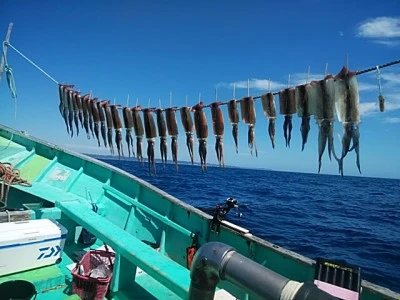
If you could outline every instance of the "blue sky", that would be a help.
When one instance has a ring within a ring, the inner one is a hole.
[[[73,84],[83,93],[93,92],[94,96],[124,105],[129,93],[131,106],[136,105],[136,98],[143,107],[159,105],[159,97],[164,108],[170,106],[169,94],[172,90],[172,106],[183,106],[187,95],[189,106],[196,103],[200,93],[203,101],[208,104],[214,101],[217,85],[219,101],[232,99],[232,83],[237,82],[236,99],[247,95],[246,81],[250,78],[250,94],[256,96],[267,91],[267,78],[271,78],[273,90],[286,87],[290,72],[292,85],[305,83],[308,66],[311,70],[310,79],[321,79],[328,62],[328,73],[336,74],[345,63],[346,53],[349,58],[349,69],[356,70],[399,59],[400,35],[399,1],[340,1],[330,2],[313,0],[305,1],[170,1],[159,1],[146,4],[132,1],[85,1],[42,1],[40,5],[30,1],[16,1],[4,0],[0,5],[0,35],[5,35],[9,21],[15,23],[10,42],[60,82]],[[84,134],[71,138],[67,134],[58,107],[59,100],[57,86],[10,49],[8,53],[8,61],[13,70],[18,91],[17,115],[14,119],[14,106],[4,76],[0,83],[1,123],[79,152],[110,154],[106,148],[98,148],[95,139],[87,140]],[[382,89],[386,102],[386,112],[378,112],[378,85],[375,72],[359,77],[362,122],[360,126],[361,168],[364,176],[400,178],[400,66],[382,69]],[[316,173],[318,166],[317,144],[318,130],[314,120],[305,150],[301,152],[300,118],[294,117],[291,148],[286,148],[282,130],[283,116],[278,116],[276,126],[276,149],[272,149],[268,135],[268,120],[263,114],[261,103],[256,101],[257,120],[255,130],[259,157],[251,157],[247,142],[247,125],[239,123],[239,154],[235,153],[226,106],[222,107],[225,119],[224,153],[226,165]],[[206,113],[209,125],[208,162],[216,163],[210,112],[207,108]],[[179,121],[179,160],[188,160],[183,129]],[[358,175],[353,151],[345,160],[345,175]],[[337,164],[330,161],[325,153],[321,173],[337,174]],[[342,124],[335,122],[335,132],[342,135]],[[335,134],[335,145],[338,150],[341,146],[339,138]],[[199,161],[196,138],[195,161]]]

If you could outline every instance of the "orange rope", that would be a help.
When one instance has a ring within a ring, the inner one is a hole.
[[[5,196],[4,202],[6,207],[7,207],[8,196],[9,190],[11,185],[15,184],[19,184],[23,186],[31,187],[33,185],[26,180],[25,180],[20,177],[20,172],[18,169],[14,169],[11,164],[7,162],[3,163],[0,162],[0,179],[1,183],[0,202],[3,201],[3,197]],[[7,189],[5,195],[4,194],[4,186],[7,185]]]

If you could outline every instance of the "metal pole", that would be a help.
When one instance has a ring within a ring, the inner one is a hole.
[[[7,52],[8,47],[6,46],[3,53],[3,48],[2,51],[2,58],[0,64],[0,83],[1,81],[2,76],[5,60],[5,56]],[[13,25],[13,23],[9,23],[9,25],[5,40],[6,43],[8,43],[10,38],[11,33]]]

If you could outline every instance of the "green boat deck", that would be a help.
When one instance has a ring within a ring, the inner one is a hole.
[[[82,248],[75,245],[69,245],[64,249],[65,251],[62,256],[61,264],[48,266],[0,277],[0,284],[6,281],[13,280],[26,280],[34,284],[38,293],[37,300],[57,299],[63,300],[72,299],[80,299],[80,297],[72,293],[71,285],[72,277],[70,269],[77,262],[72,259],[74,252],[87,251],[91,249],[89,248]],[[135,280],[132,280],[129,286],[114,293],[108,295],[115,299],[182,299],[164,286],[142,271],[140,269]],[[91,248],[94,249],[101,248],[102,243],[99,239]]]
[[[0,282],[18,278],[33,282],[39,293],[37,300],[56,299],[72,299],[71,282],[71,272],[67,267],[74,263],[74,252],[89,250],[86,248],[82,249],[76,242],[82,226],[94,234],[98,239],[93,249],[101,246],[105,243],[114,249],[116,253],[113,277],[110,287],[110,299],[186,299],[190,282],[189,271],[186,266],[187,262],[186,248],[193,244],[192,234],[199,233],[199,245],[215,241],[227,244],[235,248],[237,252],[266,267],[290,279],[302,282],[313,281],[315,261],[285,249],[254,236],[247,230],[226,222],[221,225],[221,230],[219,234],[210,229],[211,216],[183,202],[142,180],[117,168],[83,155],[71,152],[22,133],[0,125],[0,163],[9,162],[20,171],[21,178],[28,180],[33,186],[12,185],[8,197],[8,208],[25,209],[28,219],[54,218],[68,230],[64,251],[60,264],[20,273],[0,277]],[[400,295],[382,287],[363,281],[361,300],[390,299],[399,299]],[[218,287],[239,299],[258,299],[246,291],[226,281],[221,281]],[[92,211],[92,202],[98,206],[97,214]],[[230,299],[221,295],[221,299]]]

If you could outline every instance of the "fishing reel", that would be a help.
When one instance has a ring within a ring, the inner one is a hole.
[[[238,200],[231,197],[229,197],[225,202],[224,206],[220,205],[216,205],[214,214],[210,224],[210,229],[215,232],[219,234],[220,230],[220,226],[225,217],[231,209],[234,209],[237,217],[242,217],[242,213],[239,211],[239,207]]]
[[[242,217],[242,213],[239,211],[239,207],[238,200],[231,197],[228,197],[225,203],[225,210],[226,210],[225,214],[227,214],[231,209],[235,209],[236,213],[236,214],[238,217]]]

